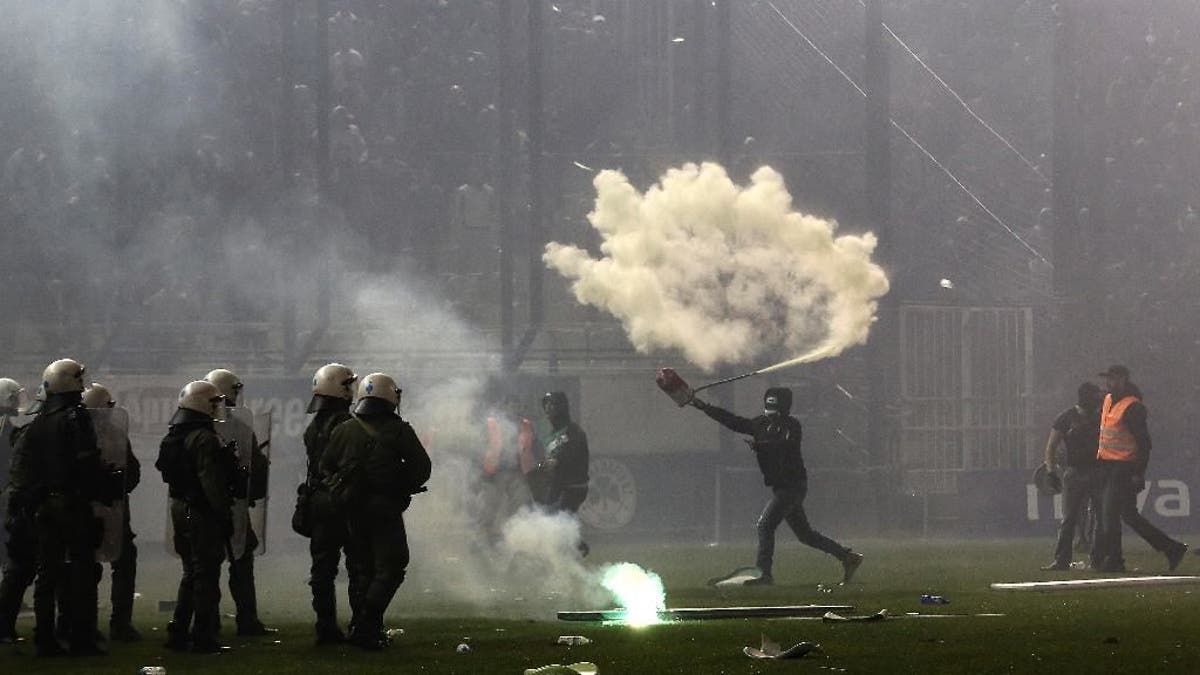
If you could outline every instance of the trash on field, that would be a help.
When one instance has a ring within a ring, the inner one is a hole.
[[[592,640],[582,635],[559,635],[555,644],[571,646],[578,646],[592,643]]]
[[[826,612],[822,618],[824,622],[877,622],[886,620],[889,616],[887,609],[882,609],[873,614],[862,616],[846,616],[832,612]]]
[[[820,651],[820,645],[816,643],[805,641],[800,642],[786,649],[781,649],[780,644],[763,635],[761,648],[755,648],[748,646],[744,647],[743,653],[753,659],[789,659],[802,657],[810,653]]]
[[[403,628],[393,628],[386,631],[386,636],[389,638],[393,638],[405,635],[405,632]]]
[[[944,605],[951,604],[949,600],[942,596],[938,595],[922,594],[919,599],[920,603],[924,605]]]
[[[471,652],[471,648],[469,644],[464,642],[458,644],[455,649],[456,653],[461,654],[467,654]]]
[[[526,669],[523,675],[595,675],[599,672],[598,668],[594,663],[588,662],[579,662],[567,665],[555,664],[550,664],[536,668]]]

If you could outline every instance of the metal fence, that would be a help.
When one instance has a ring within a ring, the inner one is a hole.
[[[1037,457],[1031,430],[1033,371],[1032,309],[1025,307],[962,307],[908,306],[901,309],[901,444],[899,462],[906,491],[912,494],[958,494],[958,475],[965,471],[1025,468]]]

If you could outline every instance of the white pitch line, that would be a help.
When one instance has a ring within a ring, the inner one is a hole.
[[[1149,586],[1184,585],[1200,584],[1200,576],[1174,575],[1170,576],[1147,576],[1102,578],[1071,580],[1031,582],[1015,582],[993,583],[989,586],[994,590],[1017,591],[1078,590],[1083,589]]]

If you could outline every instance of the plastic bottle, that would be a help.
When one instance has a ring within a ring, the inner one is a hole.
[[[938,595],[923,594],[920,598],[920,603],[924,605],[944,605],[949,604],[949,600],[948,600],[942,596]]]
[[[557,640],[557,644],[572,646],[577,646],[589,644],[593,641],[584,636],[578,635],[560,635]]]

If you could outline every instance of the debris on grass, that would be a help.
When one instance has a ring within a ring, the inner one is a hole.
[[[595,675],[599,672],[598,668],[594,663],[588,662],[579,662],[567,665],[555,664],[550,664],[535,668],[526,669],[523,675]]]
[[[823,622],[876,622],[883,621],[889,618],[888,609],[882,609],[872,615],[854,616],[845,616],[832,612],[826,612],[822,617]]]
[[[763,635],[760,649],[748,646],[743,648],[743,653],[753,659],[786,659],[799,658],[811,653],[821,651],[820,645],[812,642],[802,641],[786,649],[782,649],[779,643]]]

